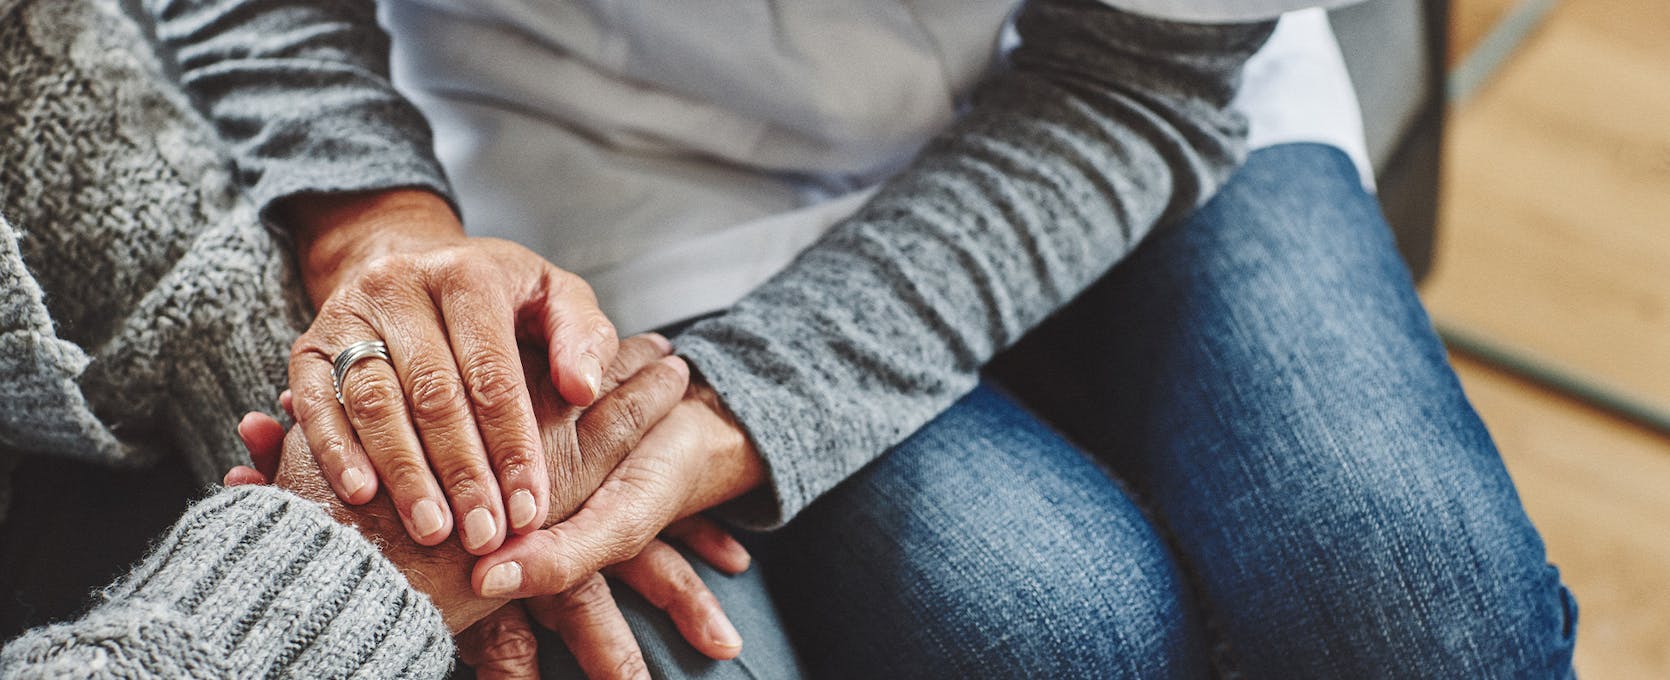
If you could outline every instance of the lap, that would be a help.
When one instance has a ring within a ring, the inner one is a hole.
[[[813,504],[783,530],[747,538],[757,566],[739,579],[697,567],[746,640],[742,656],[735,662],[708,661],[684,643],[665,615],[623,587],[614,592],[657,677],[798,677],[803,670],[815,677],[1206,677],[1206,655],[1198,614],[1185,583],[1151,524],[1108,473],[997,390],[983,385],[906,441]],[[579,677],[579,670],[556,636],[542,632],[542,669],[547,677]]]
[[[985,386],[806,510],[792,525],[756,543],[769,585],[807,670],[824,675],[1200,675],[1209,644],[1232,669],[1256,676],[1431,674],[1569,673],[1574,610],[1486,432],[1461,392],[1376,207],[1342,154],[1322,146],[1292,145],[1259,151],[1220,194],[1185,223],[1161,230],[1099,284],[999,363],[995,374],[1135,488],[1152,512],[1145,513],[1115,478],[998,392]]]
[[[1515,672],[1552,675],[1570,667],[1571,605],[1487,433],[1466,399],[1418,299],[1372,196],[1362,191],[1346,157],[1324,146],[1292,145],[1257,152],[1223,191],[1185,224],[1163,230],[1022,349],[1018,363],[1071,355],[1076,365],[1020,371],[1020,387],[1150,499],[1213,615],[1214,630],[1232,647],[1229,662],[1255,674],[1384,674],[1389,667],[1423,668],[1440,675]],[[1068,395],[1039,389],[1052,370],[1084,376]]]
[[[1118,485],[1078,450],[995,390],[982,386],[893,450],[819,500],[767,541],[761,560],[802,657],[812,674],[833,677],[1194,677],[1203,675],[1205,656],[1197,618],[1184,582],[1151,525]]]

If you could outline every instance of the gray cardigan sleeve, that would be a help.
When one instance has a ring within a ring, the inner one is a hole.
[[[696,324],[674,340],[679,350],[713,386],[755,443],[769,470],[769,487],[726,507],[733,520],[767,528],[785,522],[808,503],[933,418],[976,384],[980,367],[1120,261],[1157,223],[1182,217],[1209,197],[1244,156],[1245,121],[1229,107],[1242,65],[1267,39],[1275,24],[1202,25],[1151,19],[1082,0],[1035,0],[1016,19],[1022,42],[1007,69],[984,86],[969,113],[928,147],[856,214],[834,228],[783,271],[720,315]]]
[[[45,678],[445,677],[452,664],[453,642],[439,612],[357,530],[334,522],[321,507],[275,488],[250,486],[223,491],[193,506],[131,573],[102,592],[103,601],[78,621],[34,629],[0,648],[0,679]]]
[[[402,187],[426,188],[451,199],[450,187],[433,152],[432,133],[420,112],[396,92],[388,76],[389,38],[377,24],[373,0],[144,0],[158,40],[177,67],[181,84],[230,146],[239,180],[265,217],[274,201],[299,193],[364,191]]]

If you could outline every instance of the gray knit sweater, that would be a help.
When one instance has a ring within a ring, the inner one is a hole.
[[[1016,21],[1022,44],[1012,55],[1012,67],[980,88],[971,112],[931,144],[859,211],[803,252],[791,265],[726,311],[675,338],[680,351],[720,394],[770,466],[770,487],[736,505],[736,519],[763,527],[775,526],[938,415],[975,386],[982,366],[1108,271],[1158,223],[1184,216],[1206,200],[1244,157],[1245,120],[1230,107],[1242,64],[1266,41],[1274,24],[1192,25],[1139,17],[1086,0],[1037,0],[1024,6]]]
[[[139,465],[166,456],[182,456],[206,483],[245,458],[232,426],[247,409],[276,410],[275,397],[283,385],[288,344],[306,323],[306,311],[284,245],[257,221],[255,207],[242,196],[223,143],[159,69],[137,27],[109,0],[0,0],[0,462],[24,455],[80,458],[115,465]],[[248,488],[218,493],[194,506],[133,572],[99,593],[100,603],[79,622],[34,630],[0,649],[0,677],[395,677],[441,677],[451,665],[452,642],[437,610],[357,530],[335,523],[321,508],[273,488]]]
[[[453,645],[438,611],[357,530],[335,523],[320,507],[271,487],[244,487],[223,492],[195,505],[130,574],[101,592],[103,603],[77,622],[34,629],[0,649],[0,678],[214,678],[287,677],[442,678],[451,666]]]

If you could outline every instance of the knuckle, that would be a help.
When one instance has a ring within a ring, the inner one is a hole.
[[[617,329],[609,319],[599,311],[591,315],[591,331],[595,337],[595,341],[601,345],[608,343],[618,343],[618,336]]]
[[[292,370],[305,363],[304,358],[314,352],[323,352],[322,346],[315,331],[310,330],[296,337],[290,346],[291,364]]]
[[[462,247],[449,247],[430,253],[424,264],[429,273],[440,280],[451,282],[466,282],[474,280],[480,269],[470,250]]]
[[[535,469],[544,459],[536,453],[535,445],[518,437],[495,442],[492,454],[495,458],[499,475],[504,479],[513,479],[526,474]]]
[[[401,456],[386,463],[383,475],[393,490],[401,494],[412,496],[422,495],[431,480],[429,468],[422,463],[405,456]]]
[[[537,655],[537,641],[532,631],[526,625],[515,625],[505,622],[496,622],[485,632],[486,644],[481,651],[484,658],[489,661],[502,661],[526,659]]]
[[[634,679],[648,677],[648,670],[641,650],[634,648],[622,650],[623,655],[612,670],[613,678],[629,678]]]
[[[350,412],[360,418],[376,421],[394,418],[399,414],[403,398],[399,385],[390,378],[378,372],[363,372],[346,381],[344,397]]]
[[[409,396],[414,418],[421,423],[433,424],[451,421],[464,414],[465,406],[462,396],[462,388],[457,378],[449,371],[437,366],[428,366],[413,370],[408,378]]]
[[[611,405],[611,412],[602,418],[583,418],[580,423],[579,440],[579,454],[587,460],[611,462],[629,453],[631,446],[643,429],[644,409],[642,404],[627,404],[618,402]]]
[[[356,281],[357,287],[368,293],[391,292],[409,284],[415,272],[412,262],[404,255],[387,255],[372,260],[365,268]]]
[[[654,522],[640,522],[630,533],[620,539],[613,552],[613,561],[620,561],[642,552],[656,538]]]
[[[620,511],[620,528],[611,535],[598,538],[585,552],[601,559],[599,567],[624,562],[643,552],[656,537],[650,512],[636,509]]]
[[[293,394],[292,404],[296,418],[302,423],[312,423],[327,402],[325,400],[334,400],[333,394],[317,387],[302,388]]]
[[[323,464],[340,463],[345,456],[348,448],[348,439],[342,434],[333,430],[319,435],[316,441],[318,448],[315,452],[315,457]]]
[[[497,358],[473,360],[465,367],[464,376],[472,404],[485,416],[498,417],[512,413],[521,402],[522,383],[520,373],[506,362]]]
[[[547,266],[551,292],[558,294],[574,294],[585,295],[592,294],[592,290],[589,284],[584,278],[566,270],[553,266]]]
[[[688,601],[694,602],[707,595],[708,590],[705,584],[693,570],[687,568],[674,570],[670,575],[669,581],[672,591],[677,598]]]
[[[612,594],[605,580],[599,576],[594,575],[572,588],[562,600],[562,605],[565,610],[574,614],[578,614],[590,608],[612,602]]]
[[[440,472],[440,481],[449,498],[457,499],[473,497],[483,492],[485,471],[478,466],[466,464],[445,470]]]

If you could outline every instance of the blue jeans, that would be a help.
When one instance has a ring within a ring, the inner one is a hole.
[[[1371,677],[1570,677],[1577,608],[1523,510],[1492,441],[1459,388],[1373,198],[1362,190],[1348,158],[1328,146],[1288,145],[1257,151],[1218,196],[1185,222],[1154,233],[1128,260],[997,364],[992,379],[903,443],[816,502],[784,529],[753,541],[772,601],[805,671],[820,677]],[[795,670],[778,640],[770,604],[746,587],[723,601],[728,610],[769,625],[743,625],[745,670],[765,678]],[[724,664],[684,671],[724,676]]]

